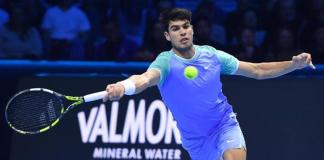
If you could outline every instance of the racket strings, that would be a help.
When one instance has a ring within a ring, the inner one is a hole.
[[[54,94],[42,91],[32,91],[24,93],[18,95],[14,98],[12,100],[9,104],[7,108],[7,118],[9,123],[14,127],[19,130],[31,132],[35,132],[48,126],[56,120],[61,115],[61,111],[62,105],[61,100],[56,96]]]

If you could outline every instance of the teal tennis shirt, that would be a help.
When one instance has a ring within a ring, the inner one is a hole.
[[[194,45],[195,53],[191,59],[185,59],[178,56],[172,50],[160,53],[160,55],[153,61],[149,67],[149,69],[157,69],[160,73],[160,81],[158,85],[163,101],[169,109],[177,122],[177,126],[181,134],[182,144],[184,148],[188,151],[192,158],[196,157],[209,159],[209,154],[213,154],[213,148],[204,147],[207,141],[218,141],[210,135],[217,135],[217,131],[225,126],[237,125],[237,121],[232,119],[233,115],[232,106],[228,104],[227,99],[222,92],[222,84],[220,80],[220,74],[233,74],[238,70],[239,61],[233,56],[225,52],[216,49],[210,46],[202,46]],[[195,79],[189,80],[184,75],[184,69],[188,66],[195,66],[198,70],[198,75]]]

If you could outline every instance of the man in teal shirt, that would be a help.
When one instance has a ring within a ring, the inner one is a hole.
[[[118,100],[124,95],[130,95],[139,93],[149,87],[157,85],[160,91],[163,101],[170,110],[177,122],[177,126],[181,134],[182,143],[183,147],[187,150],[193,160],[246,160],[246,148],[243,135],[231,105],[227,102],[227,98],[222,94],[222,85],[220,79],[221,74],[239,75],[257,79],[264,79],[277,77],[298,69],[308,66],[315,68],[312,64],[311,59],[311,55],[307,53],[303,53],[293,57],[290,61],[262,63],[252,63],[240,61],[229,54],[209,46],[198,46],[193,44],[193,28],[191,24],[191,12],[185,9],[174,8],[161,14],[161,20],[166,29],[164,34],[167,40],[171,42],[172,48],[170,51],[162,52],[150,66],[146,72],[140,75],[134,75],[123,81],[107,85],[106,89],[108,93],[104,100]],[[191,80],[187,79],[183,74],[184,70],[187,66],[194,66],[198,71],[198,76]]]

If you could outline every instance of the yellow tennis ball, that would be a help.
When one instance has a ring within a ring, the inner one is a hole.
[[[187,66],[184,70],[184,75],[186,78],[191,80],[197,77],[198,73],[198,71],[196,67],[192,66]]]

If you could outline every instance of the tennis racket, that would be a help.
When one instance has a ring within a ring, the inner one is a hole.
[[[57,124],[63,116],[65,114],[70,110],[79,105],[84,103],[102,99],[107,92],[103,91],[82,96],[78,97],[74,96],[66,96],[48,89],[42,88],[30,88],[22,91],[16,94],[11,98],[7,104],[5,112],[6,121],[12,129],[22,134],[35,134],[44,132],[48,130]]]

